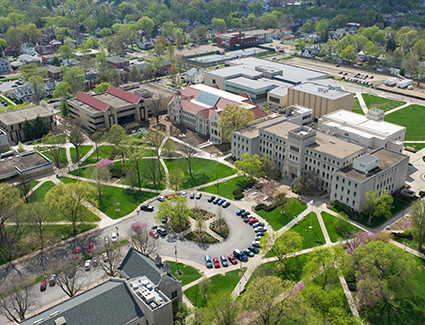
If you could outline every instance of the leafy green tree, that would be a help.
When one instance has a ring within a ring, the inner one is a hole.
[[[422,38],[418,40],[413,47],[413,51],[419,58],[421,61],[425,56],[425,39]]]
[[[70,67],[62,66],[61,68],[63,75],[62,81],[68,83],[70,88],[70,94],[74,94],[78,91],[80,91],[84,89],[84,85],[85,75],[83,70],[79,68],[75,67]]]
[[[80,160],[80,156],[79,149],[81,145],[85,142],[85,138],[82,132],[80,127],[76,125],[77,126],[73,126],[68,135],[68,139],[71,144],[74,145],[74,146],[76,150],[76,161],[79,162]]]
[[[68,82],[65,82],[63,81],[58,84],[53,93],[53,97],[56,98],[65,98],[69,95],[70,91],[70,86]]]
[[[49,128],[47,124],[43,118],[40,116],[38,114],[33,123],[33,131],[35,139],[41,139],[41,138],[49,133]]]
[[[144,16],[140,18],[137,23],[140,29],[141,29],[147,32],[145,33],[151,34],[155,27],[155,25],[154,21],[150,18],[146,16]]]
[[[7,46],[7,43],[4,39],[0,38],[0,54],[2,54],[4,50]]]
[[[308,193],[312,191],[318,190],[320,185],[320,180],[315,172],[307,172],[306,173],[299,176],[295,179],[293,187],[293,190],[298,193]]]
[[[62,45],[58,50],[57,54],[58,53],[62,59],[70,59],[74,57],[74,52],[73,48],[72,48],[68,45]]]
[[[183,183],[185,179],[185,177],[183,171],[179,168],[175,168],[171,174],[169,176],[169,181],[171,186],[177,189],[175,190],[178,191],[178,189]]]
[[[257,154],[253,155],[247,154],[249,153],[244,153],[242,156],[242,160],[239,160],[235,162],[235,167],[247,174],[252,178],[257,177],[261,177],[263,176],[263,172],[262,165],[260,158]]]
[[[24,135],[26,140],[33,140],[34,138],[34,131],[32,123],[25,119],[23,125],[23,129]]]
[[[208,29],[206,26],[202,25],[197,25],[192,32],[198,42],[203,42],[207,40],[208,30]]]
[[[347,45],[347,47],[343,50],[342,50],[340,54],[342,58],[343,58],[346,60],[351,62],[355,60],[356,58],[356,54],[352,45]]]
[[[140,77],[141,77],[139,69],[136,65],[133,65],[130,70],[129,75],[129,80],[135,82],[140,81]]]
[[[62,98],[61,104],[60,111],[62,115],[62,116],[67,117],[69,116],[69,109],[68,104],[66,98],[64,98],[63,100]]]
[[[122,158],[123,164],[125,161],[125,146],[127,138],[127,135],[123,127],[117,124],[113,124],[106,135],[106,137],[110,143],[114,145],[116,151],[119,152]]]
[[[252,111],[236,105],[227,105],[222,111],[219,118],[218,123],[218,128],[221,135],[224,140],[230,141],[232,131],[236,130],[245,126],[251,123],[255,120],[255,116]]]
[[[320,41],[321,42],[323,43],[327,41],[328,39],[329,21],[327,20],[319,20],[321,21],[317,21],[314,25],[315,30],[319,37]]]
[[[260,156],[260,158],[262,165],[263,173],[269,178],[275,180],[279,180],[281,176],[281,171],[280,167],[279,167],[276,159],[271,159],[270,157],[266,156]]]
[[[88,203],[95,207],[97,206],[97,201],[95,200],[96,190],[92,185],[84,182],[78,182],[69,184],[59,183],[47,192],[45,200],[48,205],[57,212],[63,215],[66,219],[72,223],[72,231],[75,236],[78,231],[77,226],[77,222],[81,221],[85,221],[87,217],[86,210],[83,203]]]
[[[254,27],[256,19],[255,15],[254,13],[250,13],[247,18],[247,22],[250,27]]]
[[[419,251],[423,251],[423,244],[425,240],[425,201],[419,200],[412,205],[412,206],[410,210],[412,226],[413,234],[414,238],[418,241],[418,249]]]
[[[109,88],[112,85],[108,82],[103,82],[95,86],[94,91],[95,93],[99,93],[106,92]]]
[[[224,19],[218,18],[213,18],[211,21],[212,26],[216,29],[220,31],[225,31],[227,28],[226,21]]]
[[[234,301],[231,294],[231,290],[225,289],[213,295],[208,297],[208,305],[201,309],[202,320],[203,324],[238,325],[239,318],[242,313],[242,304],[238,301]]]
[[[154,219],[159,222],[164,218],[168,217],[168,220],[175,231],[179,232],[185,229],[190,217],[194,214],[188,207],[187,204],[187,200],[185,197],[171,196],[170,198],[160,203],[158,207],[158,211]]]
[[[349,19],[348,18],[345,14],[340,14],[331,19],[330,26],[332,29],[336,29],[345,27],[347,24]]]
[[[304,33],[311,33],[313,29],[312,25],[310,21],[309,21],[305,23],[304,23],[302,27]]]
[[[374,64],[377,60],[381,52],[381,51],[372,41],[368,41],[365,46],[364,49],[364,53],[365,51],[367,61],[368,61],[372,64]]]
[[[392,196],[388,192],[387,190],[383,190],[380,194],[378,191],[373,191],[365,193],[365,198],[366,200],[362,209],[363,213],[369,217],[367,222],[370,226],[374,217],[383,217],[387,218],[391,216],[391,211],[393,200]]]

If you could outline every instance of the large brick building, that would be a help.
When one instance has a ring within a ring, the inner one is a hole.
[[[272,41],[272,36],[271,31],[261,30],[244,31],[244,33],[240,30],[236,32],[217,34],[216,37],[216,42],[218,47],[233,49],[234,48],[240,48],[253,46],[264,43],[268,43]]]

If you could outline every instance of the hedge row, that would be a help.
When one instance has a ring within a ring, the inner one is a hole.
[[[268,205],[261,203],[262,204],[258,204],[255,208],[256,211],[261,210],[265,210],[263,211],[268,212],[272,211],[280,205],[276,204],[272,204]]]
[[[234,198],[235,200],[239,200],[243,198],[244,196],[243,191],[247,188],[251,187],[256,184],[256,182],[255,180],[251,180],[236,189],[233,192]]]

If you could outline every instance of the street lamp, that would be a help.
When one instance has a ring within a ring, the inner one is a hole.
[[[311,216],[310,220],[310,224],[309,229],[312,229],[312,221],[313,205],[313,200],[311,200],[308,204],[312,205],[311,206],[311,210],[310,215]]]
[[[217,196],[219,196],[219,188],[220,182],[222,178],[223,177],[220,177],[218,178],[217,179],[216,185],[217,189]]]
[[[175,244],[175,256],[177,268],[176,274],[181,275],[182,273],[179,269],[179,265],[177,259],[177,247]]]

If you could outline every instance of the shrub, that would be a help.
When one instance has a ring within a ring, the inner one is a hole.
[[[264,210],[266,212],[270,212],[272,211],[280,205],[278,205],[273,203],[273,204],[268,205],[261,203],[262,204],[258,204],[255,208],[256,211],[260,210]]]
[[[420,197],[424,197],[425,195],[425,191],[420,191],[419,194]]]
[[[244,194],[242,193],[236,193],[238,194],[234,194],[234,199],[237,200],[242,200],[240,199],[244,198]]]
[[[255,180],[251,180],[236,189],[233,192],[234,198],[238,200],[243,198],[244,196],[243,192],[245,189],[250,187],[256,184],[256,182]]]
[[[210,224],[210,229],[216,233],[224,239],[225,239],[228,237],[229,233],[229,227],[225,220],[221,218],[218,219]]]
[[[209,234],[205,232],[197,233],[199,232],[189,232],[184,238],[192,241],[201,243],[210,244],[218,243],[220,241]]]

